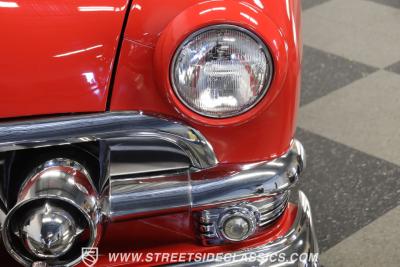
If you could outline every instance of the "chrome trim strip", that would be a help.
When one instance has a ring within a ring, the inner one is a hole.
[[[108,189],[109,199],[109,208],[108,215],[112,222],[157,214],[168,213],[172,211],[199,210],[233,202],[252,199],[279,194],[291,188],[297,181],[305,166],[305,155],[303,147],[299,141],[293,140],[288,152],[282,156],[272,161],[252,164],[236,165],[227,165],[221,164],[215,168],[198,171],[191,170],[173,175],[144,177],[125,179],[110,179],[110,184]]]
[[[261,213],[260,216],[259,221],[260,219],[260,224],[258,224],[262,227],[267,225],[274,221],[281,216],[286,209],[287,205],[288,205],[289,193],[289,192],[283,195],[287,196],[280,201],[282,202],[278,202],[277,200],[278,205],[268,212]]]
[[[67,116],[43,119],[36,119],[25,121],[0,123],[0,152],[31,148],[104,140],[109,141],[118,138],[131,138],[144,137],[162,139],[175,145],[184,151],[190,159],[193,166],[200,169],[210,168],[217,165],[218,161],[211,146],[201,133],[192,128],[176,122],[161,118],[145,115],[139,112],[107,112],[107,113]]]
[[[286,267],[298,266],[301,267],[319,267],[318,256],[319,250],[313,225],[310,205],[308,200],[304,193],[300,191],[297,215],[294,223],[290,230],[282,237],[270,243],[254,248],[247,249],[242,251],[229,252],[230,255],[234,255],[230,260],[217,262],[190,262],[182,264],[172,265],[175,266],[206,266],[219,267],[226,266],[241,267],[245,266]],[[285,261],[279,262],[278,254],[285,255]],[[305,254],[310,256],[308,260],[300,260],[303,258],[298,256]],[[291,255],[295,255],[296,252],[297,257],[291,257]],[[275,257],[271,257],[271,255],[278,255]],[[253,260],[249,261],[249,259],[255,259]]]
[[[275,197],[274,201],[272,201],[269,203],[265,205],[264,202],[265,201],[259,201],[260,203],[256,202],[253,204],[257,205],[258,209],[261,214],[262,215],[271,211],[271,210],[275,210],[281,206],[282,206],[282,203],[287,203],[289,199],[290,192],[286,192],[276,197]]]

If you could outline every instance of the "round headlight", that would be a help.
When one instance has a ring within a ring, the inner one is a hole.
[[[271,82],[273,70],[273,64],[271,56],[266,46],[260,38],[246,29],[230,25],[221,25],[205,28],[189,36],[176,51],[171,68],[171,77],[173,88],[179,99],[191,110],[204,116],[216,118],[225,118],[242,114],[257,104],[266,93]]]

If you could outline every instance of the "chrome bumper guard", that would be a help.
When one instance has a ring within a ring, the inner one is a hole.
[[[178,266],[205,266],[218,267],[223,266],[252,267],[256,266],[275,267],[319,267],[318,255],[319,251],[314,229],[309,201],[303,192],[299,191],[299,195],[297,215],[292,227],[285,235],[272,242],[257,247],[239,251],[230,252],[231,257],[222,257],[214,261],[200,262],[191,262],[175,265]]]

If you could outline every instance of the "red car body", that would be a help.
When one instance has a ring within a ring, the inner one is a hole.
[[[0,84],[2,95],[0,99],[0,117],[4,118],[87,112],[102,112],[108,110],[138,110],[173,117],[193,125],[205,134],[213,146],[221,162],[251,162],[270,159],[282,154],[286,151],[294,134],[299,95],[301,50],[300,3],[294,0],[285,2],[269,0],[259,1],[133,1],[123,36],[121,32],[128,1],[33,1],[15,1],[15,8],[0,8],[0,23],[4,26],[0,29],[2,38]],[[241,118],[214,121],[200,118],[187,110],[175,107],[176,99],[172,99],[168,82],[169,60],[177,46],[188,34],[201,27],[222,22],[236,24],[255,31],[264,37],[273,53],[277,70],[269,94],[257,108]],[[116,71],[114,82],[110,89],[113,67]],[[122,38],[122,47],[117,56],[117,45]],[[154,58],[158,47],[158,52],[161,56]],[[118,66],[113,65],[119,57]],[[204,15],[195,15],[208,10]],[[221,138],[229,135],[229,139]],[[167,31],[174,31],[171,35]]]
[[[285,154],[290,147],[295,131],[300,91],[302,43],[301,36],[301,10],[300,1],[252,0],[86,0],[79,1],[59,0],[8,0],[0,2],[0,118],[5,123],[49,117],[69,116],[73,114],[86,114],[125,111],[139,111],[152,116],[165,118],[183,123],[201,132],[211,145],[221,168],[242,164],[271,161]],[[239,26],[257,34],[270,50],[274,65],[274,74],[268,94],[251,110],[241,115],[223,119],[214,119],[202,116],[192,111],[180,102],[174,93],[169,80],[171,60],[177,48],[187,36],[199,29],[215,24],[229,24]],[[188,212],[180,212],[108,225],[100,244],[100,256],[96,266],[111,266],[107,252],[155,252],[226,253],[258,246],[273,241],[287,233],[295,221],[297,209],[296,205],[290,203],[283,215],[260,235],[247,241],[221,246],[203,246],[196,241],[196,235]],[[128,263],[125,265],[154,265],[150,262]],[[9,264],[17,264],[11,260]]]

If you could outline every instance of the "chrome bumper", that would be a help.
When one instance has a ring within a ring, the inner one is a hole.
[[[292,188],[296,183],[305,165],[305,153],[300,141],[293,140],[288,149],[287,153],[271,161],[239,164],[227,164],[219,163],[212,147],[201,133],[186,125],[165,119],[150,116],[137,112],[110,112],[104,113],[61,117],[5,123],[0,124],[0,152],[42,148],[52,146],[73,145],[91,142],[99,142],[100,176],[95,185],[99,192],[99,208],[104,216],[111,221],[117,221],[164,214],[179,211],[194,211],[240,201],[245,201],[262,197],[275,196]],[[153,160],[160,150],[168,154],[167,165],[160,161]],[[153,155],[143,163],[142,152]],[[0,192],[1,200],[7,199],[4,193]],[[4,206],[9,209],[8,205],[7,200]]]
[[[293,139],[286,153],[273,160],[254,163],[234,164],[219,163],[212,147],[201,133],[191,127],[172,121],[135,112],[111,112],[109,113],[82,115],[6,123],[0,124],[0,153],[4,152],[29,149],[40,149],[51,146],[81,145],[90,142],[98,146],[99,176],[93,184],[97,190],[95,197],[96,201],[96,223],[103,224],[180,212],[190,212],[196,220],[196,214],[202,212],[210,213],[213,209],[230,207],[262,198],[278,198],[292,188],[296,183],[305,166],[305,155],[303,147],[299,141]],[[257,248],[241,251],[229,262],[191,263],[196,265],[233,266],[318,266],[316,262],[302,263],[301,258],[295,260],[289,257],[294,253],[316,253],[318,250],[312,226],[309,204],[304,194],[300,192],[298,214],[292,229],[283,237],[273,242]],[[13,208],[13,203],[7,200],[6,194],[0,190],[0,203],[4,204],[4,212],[0,206],[0,229],[5,215]],[[282,253],[288,257],[288,261],[273,263],[274,259],[267,256]],[[276,212],[268,209],[276,206],[271,205],[258,215],[268,218]],[[246,261],[247,257],[257,254],[256,261]],[[9,181],[10,177],[3,177],[0,171],[0,181]],[[47,196],[57,198],[59,194]],[[283,201],[279,207],[286,207]],[[4,226],[3,233],[9,231]],[[202,234],[209,235],[209,230]],[[95,244],[101,239],[99,235]],[[83,190],[77,186],[76,190]]]
[[[204,262],[193,262],[176,265],[179,266],[210,266],[214,267],[227,266],[238,266],[242,267],[246,266],[251,267],[257,266],[280,267],[319,267],[318,256],[319,251],[314,229],[309,201],[303,192],[299,191],[299,197],[297,215],[293,225],[286,235],[274,241],[261,246],[240,251],[230,252],[231,257],[223,257],[219,260]]]
[[[220,165],[212,169],[198,170],[190,170],[178,175],[161,176],[153,177],[152,176],[128,179],[110,179],[109,194],[109,211],[108,216],[112,222],[142,217],[152,214],[165,214],[174,211],[196,211],[242,201],[246,201],[263,197],[274,196],[290,189],[296,184],[305,164],[305,155],[303,147],[299,141],[293,140],[287,153],[271,161],[248,164]]]

